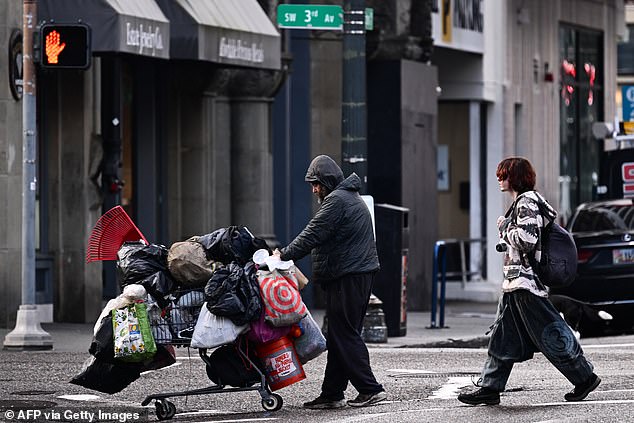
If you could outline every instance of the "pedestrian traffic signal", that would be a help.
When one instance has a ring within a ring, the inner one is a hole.
[[[85,69],[90,66],[91,56],[91,34],[90,27],[84,24],[68,24],[48,23],[41,26],[40,32],[41,59],[40,63],[42,67],[50,69],[59,68],[66,68]]]

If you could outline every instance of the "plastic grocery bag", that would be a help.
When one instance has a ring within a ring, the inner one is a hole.
[[[235,325],[228,317],[217,316],[209,311],[205,303],[201,308],[191,340],[191,347],[198,348],[213,348],[233,342],[240,334],[249,328],[248,324],[240,326]]]
[[[122,361],[131,362],[139,362],[147,360],[153,357],[157,350],[153,335],[152,335],[145,303],[138,302],[122,308],[113,310],[112,315],[114,339],[114,357]]]
[[[296,277],[291,273],[282,273],[277,270],[270,271],[258,270],[257,277],[260,288],[262,300],[265,307],[265,320],[275,327],[288,326],[298,323],[308,312],[307,309],[301,298]]]
[[[301,363],[303,364],[315,358],[325,351],[327,348],[326,340],[317,324],[310,313],[309,311],[306,316],[299,322],[299,325],[302,330],[302,335],[294,339],[294,346]]]
[[[265,321],[265,313],[263,312],[258,320],[250,323],[250,330],[247,332],[246,337],[257,344],[261,344],[278,339],[288,334],[291,328],[290,326],[275,327]]]

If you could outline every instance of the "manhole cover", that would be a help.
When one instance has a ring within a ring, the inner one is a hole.
[[[0,400],[0,411],[3,411],[11,409],[46,409],[55,407],[58,403],[50,401],[46,401],[14,400]]]
[[[29,396],[34,395],[32,396],[39,395],[50,395],[55,393],[55,391],[37,390],[28,390],[24,391],[21,391],[11,392],[12,395]]]

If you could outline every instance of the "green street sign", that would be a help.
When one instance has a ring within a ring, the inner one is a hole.
[[[369,31],[373,30],[374,28],[374,16],[373,9],[371,8],[365,8],[365,29]]]
[[[310,29],[335,30],[342,30],[343,24],[343,12],[342,7],[335,5],[320,5],[298,4],[279,4],[277,10],[277,23],[279,28]]]

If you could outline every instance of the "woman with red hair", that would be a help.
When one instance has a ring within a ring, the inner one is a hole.
[[[470,405],[495,405],[500,403],[500,393],[504,390],[514,364],[532,358],[535,352],[540,352],[575,386],[572,391],[564,395],[565,401],[581,401],[598,386],[601,380],[593,371],[593,366],[585,357],[579,343],[569,327],[548,299],[548,291],[530,264],[532,254],[538,263],[541,258],[541,229],[556,218],[557,213],[541,194],[534,190],[536,175],[533,167],[527,159],[519,157],[510,157],[499,162],[496,173],[501,191],[509,193],[514,202],[505,215],[496,219],[501,242],[495,248],[504,254],[502,293],[499,303],[496,320],[492,327],[488,350],[488,358],[476,386],[481,388],[473,392],[460,394],[457,400]]]

